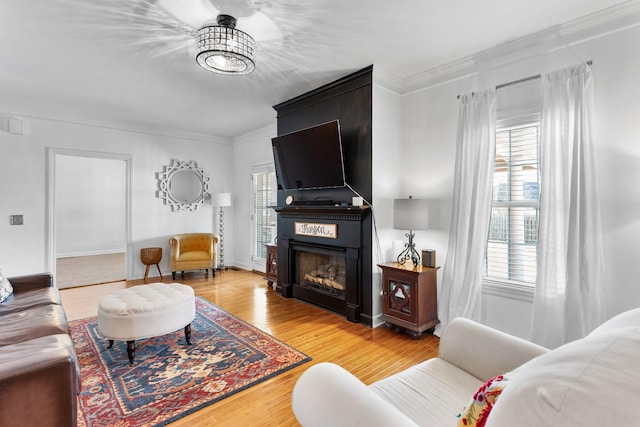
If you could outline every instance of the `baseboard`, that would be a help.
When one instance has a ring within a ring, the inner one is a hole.
[[[106,250],[96,251],[76,252],[56,254],[56,259],[61,258],[68,258],[86,256],[91,256],[102,255],[122,253],[126,253],[126,250],[124,248],[120,249]]]

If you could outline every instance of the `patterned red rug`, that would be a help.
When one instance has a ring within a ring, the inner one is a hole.
[[[310,360],[309,357],[262,331],[201,298],[196,298],[196,317],[192,325],[191,346],[187,346],[182,330],[160,337],[136,341],[135,365],[129,366],[125,342],[116,342],[111,349],[107,349],[108,343],[97,331],[97,321],[95,317],[69,322],[81,368],[82,388],[79,398],[78,425],[87,427],[106,426],[162,426]]]

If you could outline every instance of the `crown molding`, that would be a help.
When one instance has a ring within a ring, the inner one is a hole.
[[[403,79],[376,66],[374,66],[373,71],[373,84],[384,89],[389,91],[398,96],[402,95],[403,89]]]
[[[494,47],[403,79],[401,83],[399,93],[406,95],[472,76],[477,73],[481,64],[483,69],[491,68],[547,53],[619,32],[640,25],[640,0],[631,0],[572,21],[552,27]]]
[[[233,145],[235,146],[253,142],[257,140],[270,140],[277,135],[277,124],[275,118],[274,120],[269,124],[253,130],[233,138]]]
[[[219,144],[220,145],[228,145],[232,144],[232,139],[223,136],[206,134],[180,129],[166,128],[159,126],[148,125],[135,122],[117,122],[89,120],[79,117],[65,117],[64,115],[42,114],[24,111],[20,109],[13,109],[10,111],[4,111],[0,110],[0,116],[5,116],[18,117],[24,119],[31,119],[70,124],[78,126],[82,126],[99,128],[151,135],[163,137],[174,138],[196,142]]]

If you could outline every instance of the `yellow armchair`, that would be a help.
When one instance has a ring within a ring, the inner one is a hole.
[[[205,269],[205,274],[208,275],[208,269],[211,269],[213,277],[215,274],[215,246],[218,241],[218,237],[214,234],[210,233],[185,233],[172,236],[169,240],[171,248],[170,266],[173,280],[175,280],[176,272],[180,270],[183,275],[185,270],[190,270]]]

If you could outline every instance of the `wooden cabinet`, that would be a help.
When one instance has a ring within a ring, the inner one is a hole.
[[[437,315],[437,268],[424,267],[420,265],[415,267],[410,262],[403,265],[395,263],[377,264],[382,270],[382,306],[387,328],[398,327],[406,329],[415,338],[419,337],[422,333],[435,327],[439,322]]]
[[[278,277],[277,274],[277,245],[265,245],[267,250],[266,263],[266,270],[265,277],[269,286],[271,286],[275,289]]]

